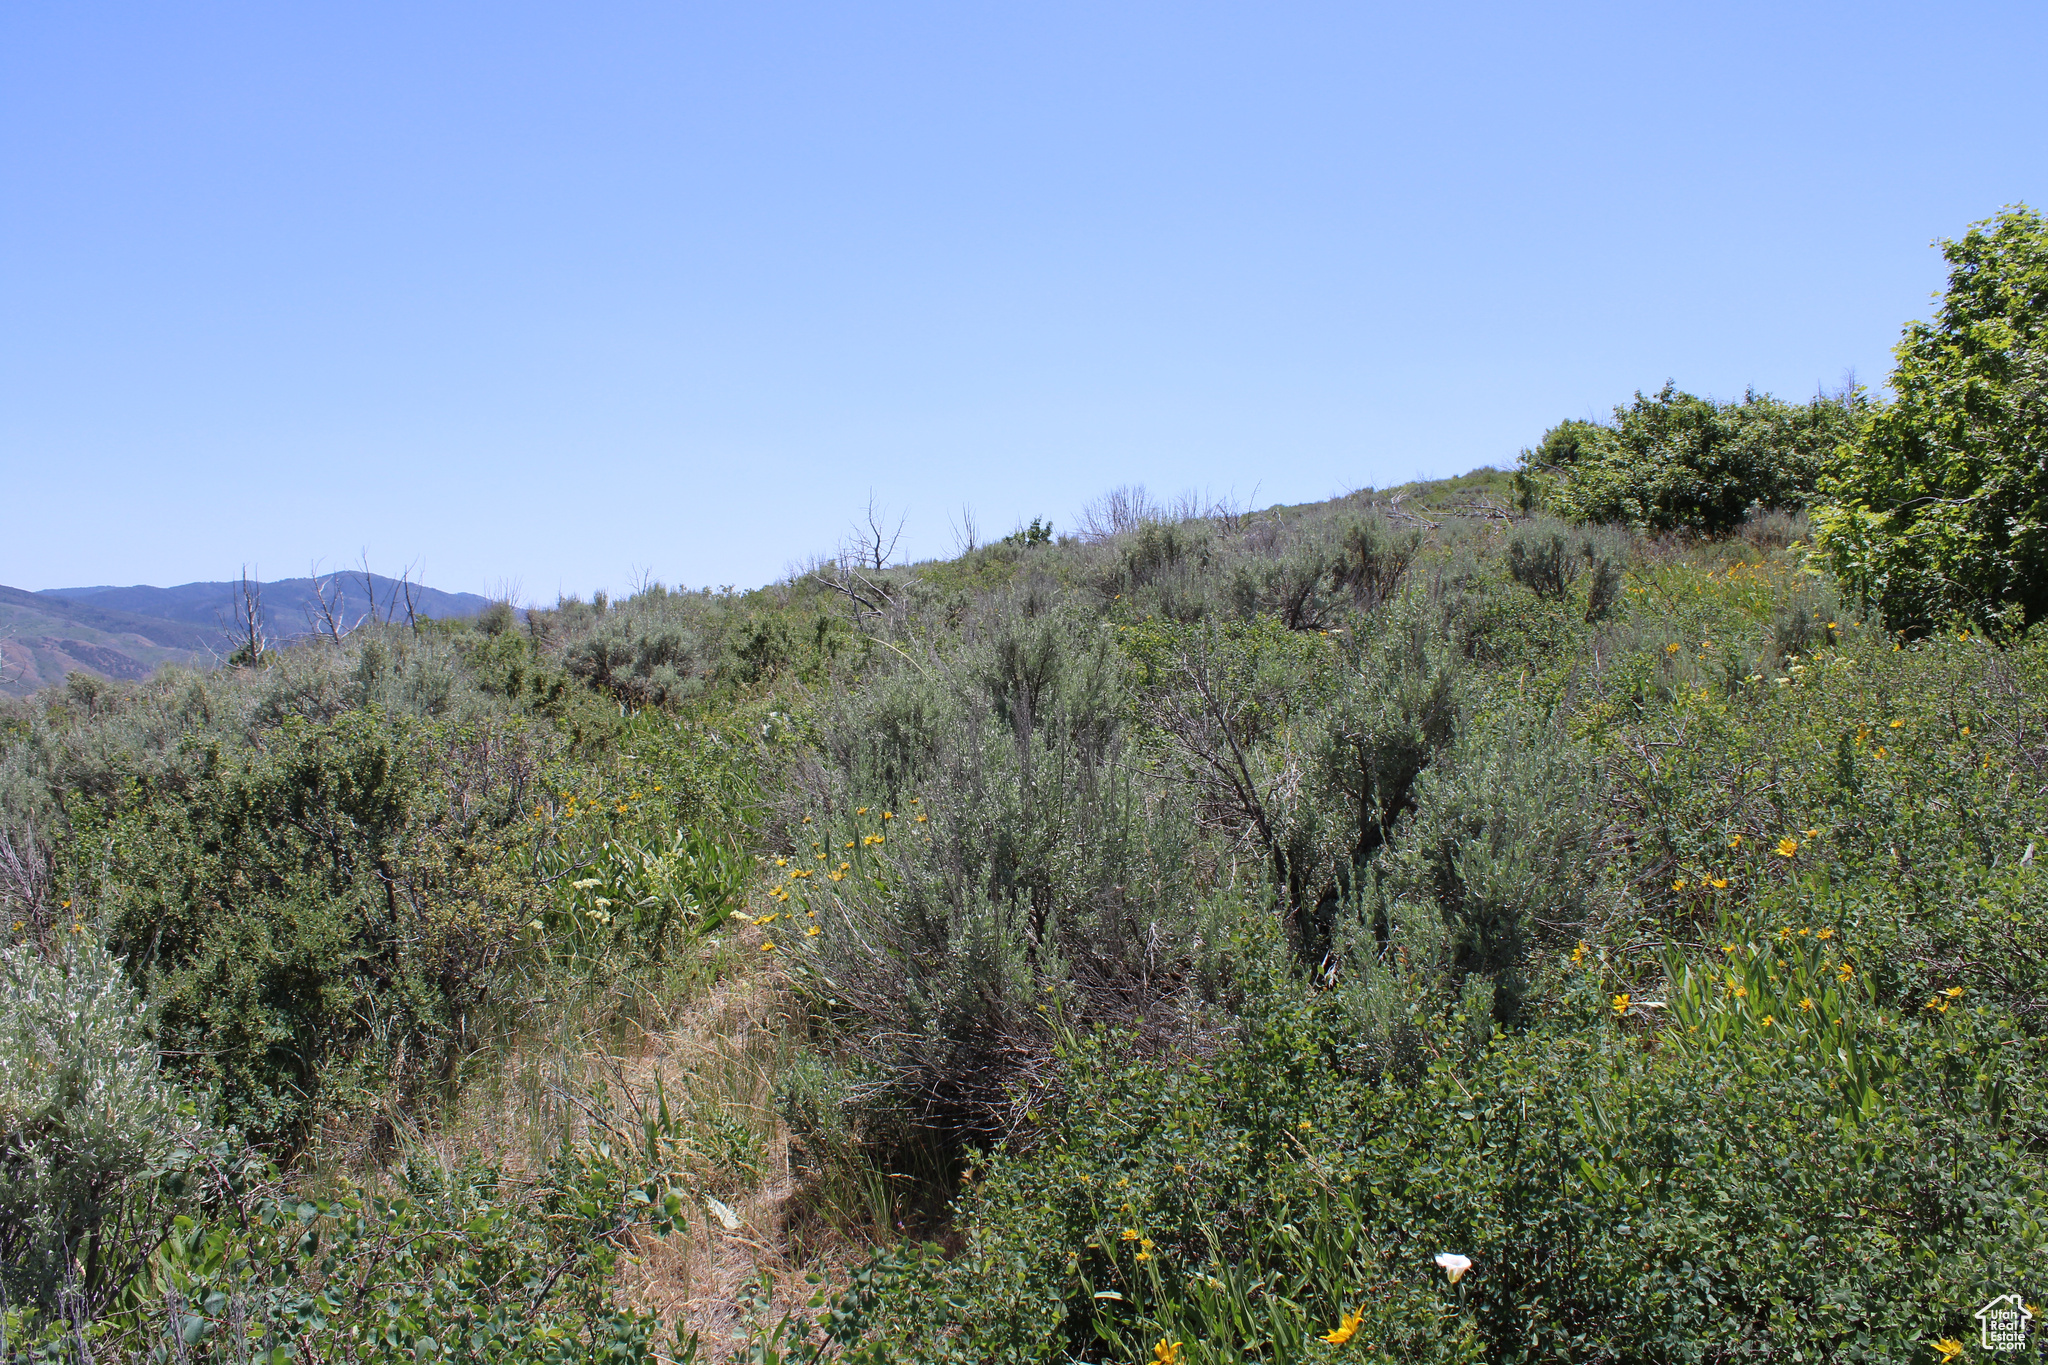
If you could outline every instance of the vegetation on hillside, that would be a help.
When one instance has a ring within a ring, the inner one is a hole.
[[[741,1353],[755,1361],[1097,1361],[1949,1359],[1995,1294],[2038,1295],[2048,1134],[2048,660],[2015,575],[1947,576],[1958,596],[1902,614],[1806,530],[1841,525],[1855,478],[1916,419],[1902,398],[1717,404],[1666,389],[1601,424],[1554,428],[1522,469],[1260,512],[1115,492],[1066,537],[1042,522],[946,562],[894,567],[877,541],[757,593],[643,592],[453,623],[381,624],[207,675],[168,669],[133,687],[77,676],[0,714],[0,887],[10,928],[0,987],[0,1356],[74,1360],[648,1361]],[[761,1276],[710,1305],[662,1298],[660,1275],[741,1252]],[[2001,451],[2039,438],[2024,404],[1989,414]],[[2008,244],[2039,224],[2018,210],[1968,238]]]

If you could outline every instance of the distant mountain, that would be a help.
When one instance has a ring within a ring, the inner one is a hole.
[[[139,680],[166,662],[209,668],[234,649],[228,627],[239,607],[240,582],[210,582],[165,588],[100,586],[30,592],[0,585],[0,692],[21,696],[60,681],[72,670],[112,679]],[[301,577],[259,585],[266,632],[279,644],[314,632],[319,606],[315,579]],[[378,575],[343,574],[334,581],[340,592],[337,614],[346,630],[370,616],[373,591],[376,615],[404,620],[407,609],[403,584]],[[447,619],[476,615],[490,600],[473,593],[452,593],[412,584],[412,611],[422,618]]]
[[[403,584],[381,576],[347,572],[322,580],[301,577],[260,584],[266,627],[275,638],[308,633],[319,608],[317,582],[328,582],[338,589],[349,626],[369,615],[373,589],[376,616],[403,619],[407,609]],[[208,626],[235,616],[239,608],[239,581],[192,583],[170,588],[101,586],[44,590],[35,595],[141,616]],[[424,618],[447,619],[477,615],[488,605],[488,599],[473,593],[450,593],[412,583],[413,612]]]

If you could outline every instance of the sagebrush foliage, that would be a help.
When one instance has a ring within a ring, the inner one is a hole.
[[[936,564],[851,569],[842,558],[753,594],[658,590],[282,652],[267,668],[52,692],[0,714],[0,884],[18,951],[44,957],[81,934],[115,946],[154,1010],[160,1084],[306,1171],[272,1178],[230,1146],[167,1203],[127,1202],[164,1250],[102,1306],[105,1329],[166,1349],[164,1312],[212,1359],[300,1341],[369,1358],[640,1360],[689,1347],[608,1297],[635,1240],[711,1217],[774,1178],[773,1118],[709,1087],[623,1122],[624,1076],[533,1152],[525,1186],[488,1162],[431,1169],[409,1136],[573,1001],[608,1060],[626,1023],[749,959],[802,1048],[747,1103],[773,1101],[789,1137],[788,1249],[854,1236],[883,1248],[814,1323],[750,1298],[750,1351],[760,1360],[1295,1360],[1377,1352],[1444,1360],[1918,1359],[2043,1258],[2043,1057],[2048,651],[2024,634],[1945,629],[1901,641],[1803,554],[1799,461],[1857,406],[1709,405],[1667,392],[1587,440],[1643,436],[1644,462],[1594,450],[1575,466],[1578,492],[1634,500],[1636,529],[1516,513],[1503,473],[1303,508],[1166,510],[1127,490],[1080,541],[1029,534]],[[76,1313],[4,1319],[57,1349]],[[1435,1257],[1470,1258],[1454,1286]]]

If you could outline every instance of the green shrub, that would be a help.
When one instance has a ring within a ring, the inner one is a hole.
[[[24,941],[0,951],[0,1302],[48,1314],[63,1308],[89,1313],[132,1275],[155,1233],[156,1176],[177,1168],[206,1138],[192,1104],[160,1072],[145,1010],[116,960],[80,927],[64,933],[48,957]]]
[[[1130,1017],[1171,992],[1187,953],[1171,909],[1190,876],[1183,829],[1143,800],[1128,763],[1120,711],[1121,663],[1105,632],[1060,612],[1033,615],[1028,599],[991,610],[968,647],[877,678],[826,725],[823,747],[834,763],[809,777],[803,817],[786,816],[792,840],[772,938],[862,1078],[853,1095],[863,1135],[880,1144],[985,1142],[1012,1128],[1050,1045],[1043,1005],[1060,998],[1101,1017]]]
[[[533,794],[534,756],[511,734],[413,722],[372,709],[345,711],[328,725],[290,718],[260,752],[209,745],[196,772],[177,786],[138,786],[106,806],[73,802],[70,868],[157,1012],[160,1040],[182,1080],[219,1098],[221,1119],[253,1140],[294,1145],[307,1139],[320,1117],[340,1109],[372,1114],[388,1099],[409,1106],[450,1077],[505,976],[530,913],[532,891],[512,876],[494,846],[512,835]],[[490,776],[487,800],[450,781],[442,751]]]
[[[1422,918],[1409,949],[1412,968],[1438,967],[1459,990],[1474,976],[1484,978],[1488,1009],[1504,1026],[1524,1021],[1524,998],[1531,987],[1531,962],[1538,949],[1573,942],[1584,930],[1601,890],[1607,826],[1593,758],[1543,718],[1510,712],[1483,729],[1469,729],[1455,749],[1415,782],[1414,811],[1379,864],[1361,911],[1383,941],[1395,920]],[[1417,951],[1439,924],[1443,932],[1435,962],[1426,961]]]
[[[1736,933],[1748,947],[1682,965],[1658,1046],[1643,1045],[1650,1013],[1610,996],[1590,958],[1550,1026],[1497,1039],[1469,1064],[1455,1018],[1432,1026],[1427,1070],[1407,1084],[1350,1065],[1357,1043],[1339,991],[1310,995],[1271,982],[1234,1048],[1160,1064],[1101,1037],[1075,1045],[1068,1094],[1029,1153],[995,1160],[967,1203],[971,1240],[963,1257],[906,1270],[889,1287],[882,1314],[893,1360],[1125,1359],[1161,1340],[1181,1342],[1188,1362],[1337,1358],[1361,1348],[1426,1360],[1592,1359],[1699,1362],[1739,1339],[1767,1358],[1922,1359],[1935,1336],[1965,1336],[1974,1307],[2019,1283],[2042,1248],[2039,1056],[1991,1012],[1921,1009],[1902,1019],[1841,973],[1842,953],[1809,933],[1784,950],[1768,921]],[[1443,1251],[1469,1256],[1475,1268],[1455,1289],[1433,1263]],[[1337,1350],[1322,1340],[1355,1312],[1355,1336]]]
[[[1824,486],[1826,504],[1815,516],[1815,540],[1822,557],[1892,629],[1922,632],[1951,615],[2018,626],[2048,617],[2048,220],[2020,205],[1973,227],[1941,248],[1952,270],[1937,319],[1910,324],[1895,351],[1894,402],[1874,412],[1834,465]]]
[[[1611,424],[1572,420],[1554,427],[1520,459],[1526,500],[1573,521],[1617,522],[1652,531],[1687,530],[1714,534],[1734,530],[1753,509],[1794,508],[1809,504],[1836,446],[1853,435],[1865,404],[1859,396],[1792,404],[1751,392],[1739,402],[1720,403],[1679,391],[1669,382],[1653,396],[1637,393],[1631,406],[1616,406]]]

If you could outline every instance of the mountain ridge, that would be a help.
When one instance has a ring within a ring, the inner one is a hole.
[[[0,585],[0,694],[24,695],[61,681],[73,671],[114,680],[139,681],[167,663],[212,668],[234,649],[228,625],[239,615],[240,581],[186,583],[167,588],[144,585],[28,590]],[[252,584],[259,595],[265,631],[279,644],[316,632],[323,586],[342,630],[353,628],[374,611],[377,616],[405,616],[409,585],[412,612],[427,620],[475,616],[491,599],[475,593],[455,593],[377,575],[348,574]]]

